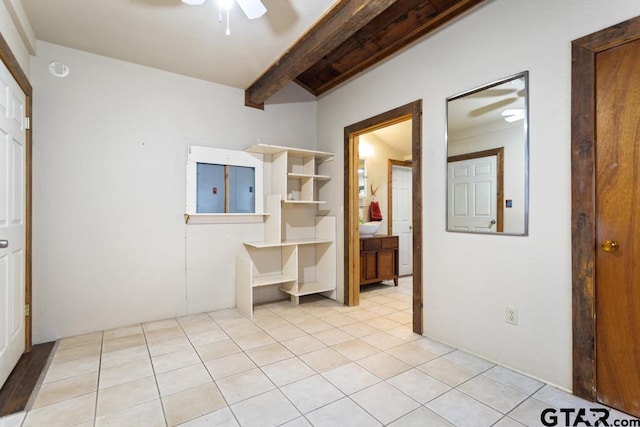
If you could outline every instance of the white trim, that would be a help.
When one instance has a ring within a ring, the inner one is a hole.
[[[251,223],[260,223],[264,222],[264,218],[270,214],[259,214],[229,213],[227,214],[185,214],[185,222],[188,224],[228,224]]]
[[[191,221],[191,217],[205,219],[205,217],[211,220],[205,222],[222,222],[226,223],[235,222],[249,222],[245,219],[244,221],[233,221],[233,219],[241,219],[244,217],[258,217],[264,214],[263,156],[259,154],[252,154],[244,151],[232,150],[211,147],[190,145],[188,148],[188,154],[186,166],[186,213],[189,217],[188,223],[197,222],[201,221]],[[197,214],[197,163],[203,163],[250,167],[255,169],[255,214]],[[220,221],[220,218],[228,218],[225,220]]]

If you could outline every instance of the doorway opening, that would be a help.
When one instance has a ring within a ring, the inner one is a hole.
[[[345,172],[344,180],[345,186],[344,198],[345,250],[344,295],[345,304],[352,306],[359,304],[360,288],[360,235],[359,228],[361,216],[360,201],[360,181],[358,172],[360,168],[359,137],[364,134],[406,121],[411,122],[411,170],[412,192],[411,201],[412,235],[411,239],[412,255],[412,294],[413,332],[423,334],[422,255],[422,206],[421,173],[422,101],[418,100],[346,127],[344,136]]]

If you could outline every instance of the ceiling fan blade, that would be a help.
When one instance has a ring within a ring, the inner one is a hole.
[[[517,91],[517,89],[501,89],[495,88],[493,89],[487,89],[471,94],[470,96],[475,98],[490,97],[504,96],[509,95]]]
[[[260,17],[266,13],[267,9],[260,0],[236,0],[236,1],[245,14],[249,19],[255,19]]]
[[[182,2],[183,3],[189,5],[202,5],[207,0],[181,0]]]
[[[517,98],[508,98],[492,103],[493,104],[488,104],[470,111],[469,111],[468,115],[471,117],[477,117],[495,110],[508,106],[517,100]]]

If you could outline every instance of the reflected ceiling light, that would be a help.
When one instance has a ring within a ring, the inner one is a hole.
[[[516,108],[518,109],[507,109],[502,112],[502,115],[505,121],[510,122],[514,122],[519,120],[523,120],[525,117],[525,110],[521,108]]]

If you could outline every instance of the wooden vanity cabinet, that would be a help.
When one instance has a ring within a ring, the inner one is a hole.
[[[398,240],[398,236],[374,236],[360,238],[360,285],[380,282],[386,280],[393,280],[395,285],[398,286],[398,273],[399,269],[398,262],[398,251],[399,245]]]

